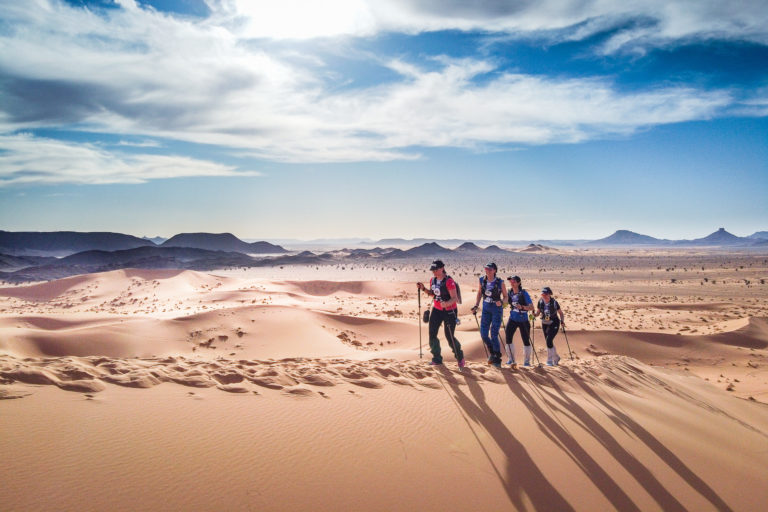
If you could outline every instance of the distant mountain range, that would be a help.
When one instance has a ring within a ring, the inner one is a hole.
[[[237,252],[251,254],[283,254],[289,252],[280,246],[263,241],[259,241],[251,243],[244,242],[230,233],[210,234],[212,233],[182,233],[172,237],[161,244],[162,247],[183,247],[204,249],[208,250]]]
[[[599,240],[588,242],[587,245],[596,246],[610,246],[614,245],[621,246],[643,245],[648,246],[707,246],[730,247],[746,247],[760,245],[759,242],[762,238],[759,234],[764,232],[758,232],[748,237],[739,237],[727,231],[723,228],[719,228],[718,230],[705,237],[691,240],[670,240],[660,239],[626,230],[619,230],[607,237]]]
[[[364,245],[385,245],[398,247],[422,245],[426,243],[436,243],[446,246],[457,246],[460,244],[471,243],[476,245],[518,247],[527,245],[534,242],[537,243],[558,246],[577,246],[591,241],[584,239],[573,239],[569,240],[563,239],[515,240],[505,239],[494,240],[482,239],[441,239],[419,238],[408,239],[402,238],[389,238],[371,242],[367,241],[360,241],[359,244]]]
[[[423,238],[407,239],[397,238],[383,239],[372,243],[379,245],[403,246],[420,244],[435,243],[450,246],[469,243],[485,245],[494,244],[509,247],[518,247],[530,244],[535,244],[558,247],[569,247],[632,246],[636,245],[657,246],[745,246],[756,245],[759,240],[768,238],[768,231],[759,231],[747,237],[740,237],[727,232],[723,227],[705,237],[691,240],[673,240],[661,239],[627,230],[619,230],[607,237],[596,240],[575,239],[571,240],[554,240],[550,239],[532,240],[473,240],[469,241],[456,239],[431,239]]]
[[[14,232],[0,231],[0,253],[15,256],[50,256],[61,257],[89,250],[114,251],[125,250],[140,247],[156,247],[156,241],[160,240],[161,247],[183,247],[217,251],[236,252],[254,254],[283,254],[288,252],[282,247],[263,241],[248,243],[241,240],[229,233],[214,234],[208,233],[181,233],[167,240],[161,237],[149,238],[140,238],[130,235],[107,232]]]
[[[0,254],[15,256],[61,257],[89,250],[115,251],[144,247],[179,247],[194,248],[212,251],[237,252],[247,254],[278,255],[291,252],[281,246],[265,241],[246,242],[230,233],[181,233],[167,239],[161,237],[141,238],[126,234],[106,232],[16,232],[0,231]],[[419,238],[410,240],[402,239],[387,239],[376,242],[377,246],[390,246],[390,249],[352,249],[360,254],[379,255],[387,252],[388,258],[415,257],[426,254],[435,255],[446,254],[447,248],[452,246],[462,253],[489,254],[503,250],[498,246],[521,247],[531,243],[557,247],[638,246],[762,246],[759,241],[768,239],[768,231],[759,231],[747,237],[739,237],[721,228],[706,237],[690,240],[664,240],[626,230],[619,230],[607,237],[597,240],[577,240],[485,241],[452,239],[444,240]],[[487,246],[484,250],[478,244]]]
[[[14,232],[0,231],[0,253],[11,255],[42,256],[62,256],[88,250],[106,250],[110,251],[128,249],[145,246],[153,246],[152,242],[134,236],[117,233],[105,232],[73,232],[69,231],[53,232]]]
[[[12,272],[0,272],[0,279],[14,282],[33,281],[55,279],[78,274],[101,272],[126,268],[211,270],[224,267],[253,266],[254,259],[247,255],[235,252],[211,251],[193,248],[167,248],[151,246],[147,246],[132,249],[112,251],[89,250],[41,264],[31,266]]]
[[[0,280],[15,282],[46,280],[80,274],[127,268],[172,268],[208,271],[220,268],[288,265],[295,264],[326,264],[373,260],[432,259],[457,259],[468,258],[485,260],[511,254],[533,256],[528,253],[551,253],[559,250],[540,244],[529,244],[514,250],[505,250],[494,244],[483,248],[472,242],[463,242],[453,250],[431,240],[408,249],[389,247],[342,249],[317,254],[309,251],[291,254],[280,246],[262,241],[247,243],[230,234],[186,233],[177,235],[156,246],[151,241],[116,233],[83,233],[65,232],[43,233],[17,233],[0,231]],[[738,237],[722,228],[705,237],[691,240],[663,240],[622,229],[605,238],[593,241],[574,243],[577,247],[698,247],[768,248],[768,238],[759,237],[760,231],[749,237]],[[72,249],[84,246],[88,249],[71,254]],[[53,257],[69,252],[63,258]]]

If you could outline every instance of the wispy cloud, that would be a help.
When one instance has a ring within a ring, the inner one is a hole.
[[[570,27],[567,37],[583,37],[628,16],[643,16],[653,21],[620,33],[604,45],[603,51],[617,51],[641,40],[716,35],[762,40],[765,35],[764,15],[748,1],[739,9],[725,9],[710,1],[696,2],[701,15],[688,14],[680,2],[555,1],[511,3],[495,1],[473,2],[471,8],[458,1],[367,2],[362,0],[259,2],[220,0],[210,3],[212,14],[208,19],[182,19],[138,7],[132,0],[120,0],[123,8],[100,12],[74,8],[52,0],[32,0],[4,5],[6,28],[0,35],[0,132],[62,126],[143,138],[165,138],[228,147],[234,152],[277,161],[304,162],[382,161],[419,158],[421,147],[487,148],[502,145],[577,142],[606,136],[623,135],[654,125],[712,118],[732,108],[734,100],[730,90],[710,91],[678,85],[631,92],[620,91],[609,78],[560,78],[504,72],[491,60],[440,58],[428,69],[399,58],[381,58],[400,80],[339,92],[311,67],[269,51],[252,38],[351,35],[367,35],[386,30],[417,32],[450,28],[490,30],[521,34]],[[92,175],[75,172],[73,163],[60,173],[70,179],[142,180],[166,175],[235,174],[231,167],[177,157],[122,156],[100,176],[94,165]],[[61,143],[65,154],[106,164],[97,147]],[[52,179],[53,174],[19,174],[26,170],[18,164],[12,182]],[[140,166],[135,172],[108,172],[120,164]],[[2,140],[19,148],[31,138],[24,136]],[[53,163],[36,163],[47,173]],[[31,159],[34,152],[16,151]],[[48,147],[55,142],[33,142]]]
[[[132,141],[124,140],[120,140],[117,144],[118,146],[135,147],[145,147],[158,148],[163,146],[158,141],[149,140]]]
[[[141,183],[154,179],[209,176],[256,176],[260,174],[252,171],[238,171],[233,167],[208,161],[179,156],[133,154],[129,155],[112,152],[91,144],[79,144],[38,137],[28,134],[0,136],[0,186],[19,185],[72,183],[81,184]]]

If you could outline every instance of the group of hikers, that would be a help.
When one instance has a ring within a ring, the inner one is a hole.
[[[530,367],[533,350],[531,343],[531,321],[540,316],[547,347],[547,366],[556,366],[560,360],[554,345],[554,339],[561,325],[565,326],[563,310],[554,298],[550,287],[541,288],[541,297],[535,307],[529,293],[522,288],[521,278],[516,275],[508,277],[509,290],[501,278],[497,277],[498,266],[491,262],[484,266],[485,276],[479,278],[479,286],[472,312],[477,322],[477,312],[482,301],[481,319],[478,324],[488,357],[488,363],[501,369],[502,357],[499,332],[503,322],[503,309],[509,305],[511,312],[505,327],[505,341],[508,357],[507,364],[517,369],[513,339],[515,332],[519,330],[523,343],[523,366]],[[446,272],[444,262],[435,259],[429,267],[433,274],[428,287],[419,281],[416,287],[434,298],[431,310],[425,312],[424,321],[429,323],[429,345],[432,356],[431,365],[441,365],[443,361],[438,333],[441,323],[444,327],[444,333],[461,369],[466,365],[461,345],[454,335],[458,319],[458,307],[460,296],[458,285]]]

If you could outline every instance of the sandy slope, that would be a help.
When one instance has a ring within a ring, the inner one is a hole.
[[[0,494],[9,511],[52,507],[64,510],[179,510],[241,509],[276,510],[391,510],[395,509],[470,510],[487,507],[505,510],[758,510],[768,497],[766,455],[768,406],[736,399],[692,376],[655,369],[629,358],[605,357],[552,370],[501,373],[476,364],[462,374],[449,367],[435,371],[409,362],[373,361],[353,366],[342,361],[257,363],[257,373],[276,369],[271,381],[286,384],[281,390],[245,380],[246,393],[226,393],[213,389],[163,385],[150,391],[111,386],[91,398],[44,386],[22,400],[4,400],[0,426],[11,434],[0,438],[4,487]],[[306,382],[301,370],[312,376],[326,376],[328,381]],[[207,376],[223,373],[220,369],[200,372]]]
[[[632,281],[632,269],[622,282],[604,283],[601,277],[558,289],[569,320],[568,340],[577,358],[556,368],[497,371],[480,363],[486,358],[472,317],[468,314],[474,278],[461,275],[465,297],[458,334],[471,365],[461,374],[449,353],[446,367],[430,368],[420,359],[413,280],[425,277],[410,266],[380,273],[375,280],[340,279],[336,272],[293,268],[290,280],[276,273],[214,275],[188,271],[123,270],[0,289],[0,400],[0,472],[2,509],[118,510],[305,509],[332,510],[474,510],[484,507],[519,510],[758,510],[768,497],[768,403],[768,320],[760,317],[767,299],[750,288],[745,309],[730,307],[744,292],[735,281],[698,302],[694,286],[676,288],[679,299]],[[625,329],[610,329],[607,320],[623,315]],[[562,356],[568,353],[563,335],[556,340]],[[708,324],[694,333],[685,321]],[[541,334],[534,338],[543,359]]]

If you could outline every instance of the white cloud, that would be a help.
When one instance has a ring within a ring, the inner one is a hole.
[[[714,37],[768,43],[768,11],[763,0],[737,0],[726,2],[715,0],[560,0],[519,1],[499,0],[322,0],[279,0],[273,1],[221,0],[212,5],[219,20],[225,20],[241,34],[248,37],[303,39],[341,35],[368,36],[387,31],[409,33],[442,30],[475,30],[512,33],[524,36],[533,32],[550,32],[578,26],[576,32],[582,38],[613,24],[635,19],[652,21],[643,32],[632,31],[632,42],[655,45],[678,39]]]
[[[0,136],[0,187],[10,185],[50,184],[67,183],[85,184],[140,183],[155,179],[203,176],[254,176],[260,173],[237,171],[232,167],[208,161],[179,156],[151,155],[140,154],[132,155],[110,152],[91,144],[79,144],[38,137],[28,134]]]
[[[5,132],[55,126],[150,138],[154,137],[225,146],[235,151],[281,162],[353,162],[419,158],[419,146],[485,148],[499,145],[574,142],[628,133],[654,125],[714,117],[734,101],[729,91],[704,91],[678,86],[623,93],[607,78],[554,78],[497,72],[493,61],[437,59],[430,70],[388,56],[378,57],[401,77],[397,81],[338,92],[317,75],[317,64],[307,65],[271,53],[245,36],[282,37],[303,35],[368,34],[383,30],[419,31],[446,28],[522,31],[547,30],[593,19],[581,27],[580,38],[631,11],[664,18],[667,22],[647,25],[666,37],[680,37],[704,31],[728,31],[737,25],[734,16],[713,20],[656,2],[522,2],[511,7],[507,2],[479,1],[470,10],[457,0],[449,2],[454,14],[439,1],[369,3],[362,0],[275,3],[223,0],[211,4],[215,13],[207,20],[181,19],[137,7],[132,0],[121,0],[124,9],[93,12],[48,0],[32,0],[4,5],[6,30],[0,33],[0,130]],[[117,158],[117,164],[104,166],[104,180],[142,180],[165,175],[235,174],[234,169],[209,162],[147,155]],[[60,175],[84,182],[96,182],[106,161],[97,147],[62,144],[73,159]],[[613,52],[648,34],[636,27],[640,34],[613,40]],[[75,155],[96,164],[83,171],[74,170]],[[52,155],[51,142],[29,139]],[[51,161],[38,163],[45,172],[56,168]],[[17,175],[14,183],[44,178]],[[7,144],[22,145],[23,139],[5,138]],[[32,160],[32,149],[25,154],[24,166]],[[745,27],[754,27],[753,19],[745,19]],[[700,9],[716,9],[705,1]]]

